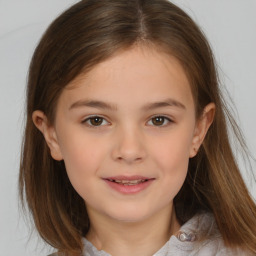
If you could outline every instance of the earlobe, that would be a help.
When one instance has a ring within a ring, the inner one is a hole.
[[[209,103],[204,109],[203,113],[197,122],[195,129],[195,133],[194,134],[190,151],[190,158],[194,157],[197,153],[206,135],[208,130],[212,123],[214,119],[215,111],[215,104],[213,103]]]
[[[36,127],[41,131],[50,150],[52,158],[58,161],[62,160],[63,159],[58,142],[56,134],[56,132],[53,126],[49,125],[49,124],[48,120],[46,116],[42,111],[38,110],[37,110],[33,112],[32,117],[33,122]]]

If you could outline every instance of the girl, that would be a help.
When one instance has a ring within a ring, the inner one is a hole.
[[[243,142],[236,124],[226,108],[218,86],[217,74],[211,50],[203,34],[191,18],[176,6],[165,0],[85,0],[76,4],[56,19],[47,30],[34,53],[30,68],[27,92],[27,118],[20,172],[20,196],[27,202],[37,229],[44,240],[58,250],[58,255],[201,255],[252,255],[256,253],[256,207],[248,192],[240,174],[230,146],[226,120],[230,121],[238,140]]]

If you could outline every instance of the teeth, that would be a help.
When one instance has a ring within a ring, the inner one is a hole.
[[[140,180],[110,180],[112,181],[120,184],[127,185],[135,185],[146,181],[146,179],[144,180],[138,179]]]

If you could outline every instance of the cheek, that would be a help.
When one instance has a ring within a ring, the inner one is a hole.
[[[180,190],[184,182],[187,175],[189,158],[188,149],[188,144],[176,143],[173,141],[169,143],[163,143],[162,147],[155,151],[155,159],[156,167],[159,171],[159,178],[163,181],[162,185],[161,200],[166,201],[173,200]]]
[[[191,131],[183,130],[185,131],[181,131],[167,135],[159,141],[152,143],[153,147],[151,147],[152,156],[154,156],[154,162],[158,165],[157,167],[162,171],[162,175],[166,175],[172,178],[173,182],[174,181],[180,178],[181,180],[185,178],[187,171],[191,145],[192,141],[192,136]]]
[[[62,154],[65,164],[67,173],[72,184],[77,191],[79,191],[81,186],[88,182],[89,183],[95,176],[100,168],[102,162],[104,162],[104,158],[106,155],[104,145],[99,144],[98,140],[92,140],[92,138],[83,136],[79,136],[77,133],[76,136],[64,137],[61,144],[61,150]]]

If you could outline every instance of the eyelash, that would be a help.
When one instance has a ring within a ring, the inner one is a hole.
[[[106,124],[94,125],[91,122],[92,120],[97,118],[101,119],[109,124],[109,123],[105,118],[101,116],[96,115],[94,116],[90,116],[82,121],[82,124],[86,124],[88,127],[93,128],[99,128],[105,125],[107,125]],[[155,118],[163,118],[164,120],[164,124],[160,125],[156,125],[152,124],[153,127],[154,126],[159,128],[164,127],[165,127],[171,124],[172,123],[174,123],[174,121],[168,117],[167,117],[163,115],[158,115],[151,117],[149,121],[146,123],[150,122],[152,123],[152,120]],[[167,121],[167,125],[166,123]]]

